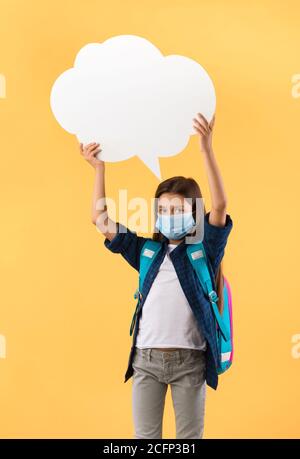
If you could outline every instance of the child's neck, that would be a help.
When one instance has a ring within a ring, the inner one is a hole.
[[[176,244],[176,245],[180,244],[183,240],[183,239],[176,240],[170,239],[169,240],[169,244]]]

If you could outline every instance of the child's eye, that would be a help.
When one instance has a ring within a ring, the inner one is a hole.
[[[159,214],[166,214],[167,213],[166,209],[159,209],[158,213],[159,211]]]

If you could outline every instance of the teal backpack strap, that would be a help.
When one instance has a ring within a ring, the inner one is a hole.
[[[197,275],[201,285],[204,291],[208,294],[212,308],[214,314],[219,327],[225,341],[228,341],[230,338],[230,334],[228,328],[223,320],[216,303],[218,300],[217,293],[213,289],[210,274],[207,265],[207,260],[205,250],[203,244],[200,242],[195,244],[191,244],[187,246],[187,254],[190,261]]]
[[[138,307],[142,298],[141,292],[143,287],[144,281],[149,269],[162,246],[161,242],[149,239],[145,241],[145,242],[142,248],[140,256],[139,284],[139,286],[134,294],[134,298],[138,300],[132,320],[130,328],[130,337],[133,331],[136,319]]]
[[[141,252],[140,260],[139,283],[139,290],[141,293],[142,287],[143,289],[144,280],[146,276],[151,265],[156,257],[162,246],[161,242],[151,240],[147,240],[144,245]]]

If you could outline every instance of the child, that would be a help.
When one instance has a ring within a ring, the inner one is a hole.
[[[93,157],[101,150],[96,143],[80,147],[82,155],[95,168],[96,176],[93,202],[92,221],[105,236],[104,245],[114,253],[120,253],[132,267],[139,271],[141,251],[146,240],[150,239],[162,242],[162,248],[156,256],[144,281],[140,304],[135,321],[133,340],[124,383],[133,375],[132,390],[132,402],[135,433],[135,438],[162,439],[162,425],[165,399],[167,388],[170,383],[176,422],[176,439],[198,439],[203,437],[206,390],[206,384],[216,390],[218,383],[218,375],[216,371],[219,358],[216,339],[214,318],[209,300],[205,295],[186,254],[186,244],[190,243],[187,237],[195,235],[199,219],[196,204],[197,199],[203,199],[200,189],[195,179],[178,176],[172,177],[160,183],[155,194],[156,230],[151,238],[141,237],[119,222],[114,222],[108,217],[105,202],[104,177],[104,162]],[[214,288],[219,298],[218,306],[222,312],[222,300],[223,282],[221,261],[223,257],[228,236],[233,226],[232,218],[227,213],[227,201],[221,177],[212,148],[212,130],[215,118],[209,124],[203,115],[199,114],[194,120],[194,128],[198,132],[209,184],[212,204],[212,209],[207,214],[204,206],[204,236],[202,241],[207,257]],[[104,210],[96,210],[96,202],[102,198]]]

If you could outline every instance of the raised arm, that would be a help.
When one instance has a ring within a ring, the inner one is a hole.
[[[92,204],[92,223],[97,225],[98,230],[106,237],[103,242],[105,247],[114,253],[118,253],[135,269],[139,272],[140,266],[140,255],[146,240],[152,238],[146,238],[138,235],[120,222],[115,222],[108,217],[105,193],[105,162],[94,157],[100,151],[99,144],[94,143],[84,146],[80,143],[80,149],[81,155],[95,168],[95,181]]]
[[[95,170],[95,178],[92,202],[92,221],[108,240],[111,241],[117,233],[117,227],[115,222],[109,218],[107,210],[105,191],[105,162],[94,157],[101,151],[100,144],[93,142],[83,147],[83,143],[80,143],[80,153]]]
[[[215,119],[215,114],[210,124],[202,114],[198,113],[197,118],[193,118],[194,123],[194,127],[200,135],[200,148],[203,154],[205,167],[208,179],[209,186],[212,206],[209,216],[209,224],[222,227],[226,224],[227,203],[227,199],[222,178],[212,147],[212,136]]]
[[[211,211],[207,212],[204,218],[204,237],[203,241],[215,275],[223,257],[228,238],[233,226],[232,218],[227,213],[227,200],[221,176],[212,148],[212,131],[215,119],[215,115],[209,124],[202,114],[198,114],[198,119],[193,118],[195,123],[194,127],[200,135],[200,148],[204,157],[204,162],[208,178],[212,205]]]

